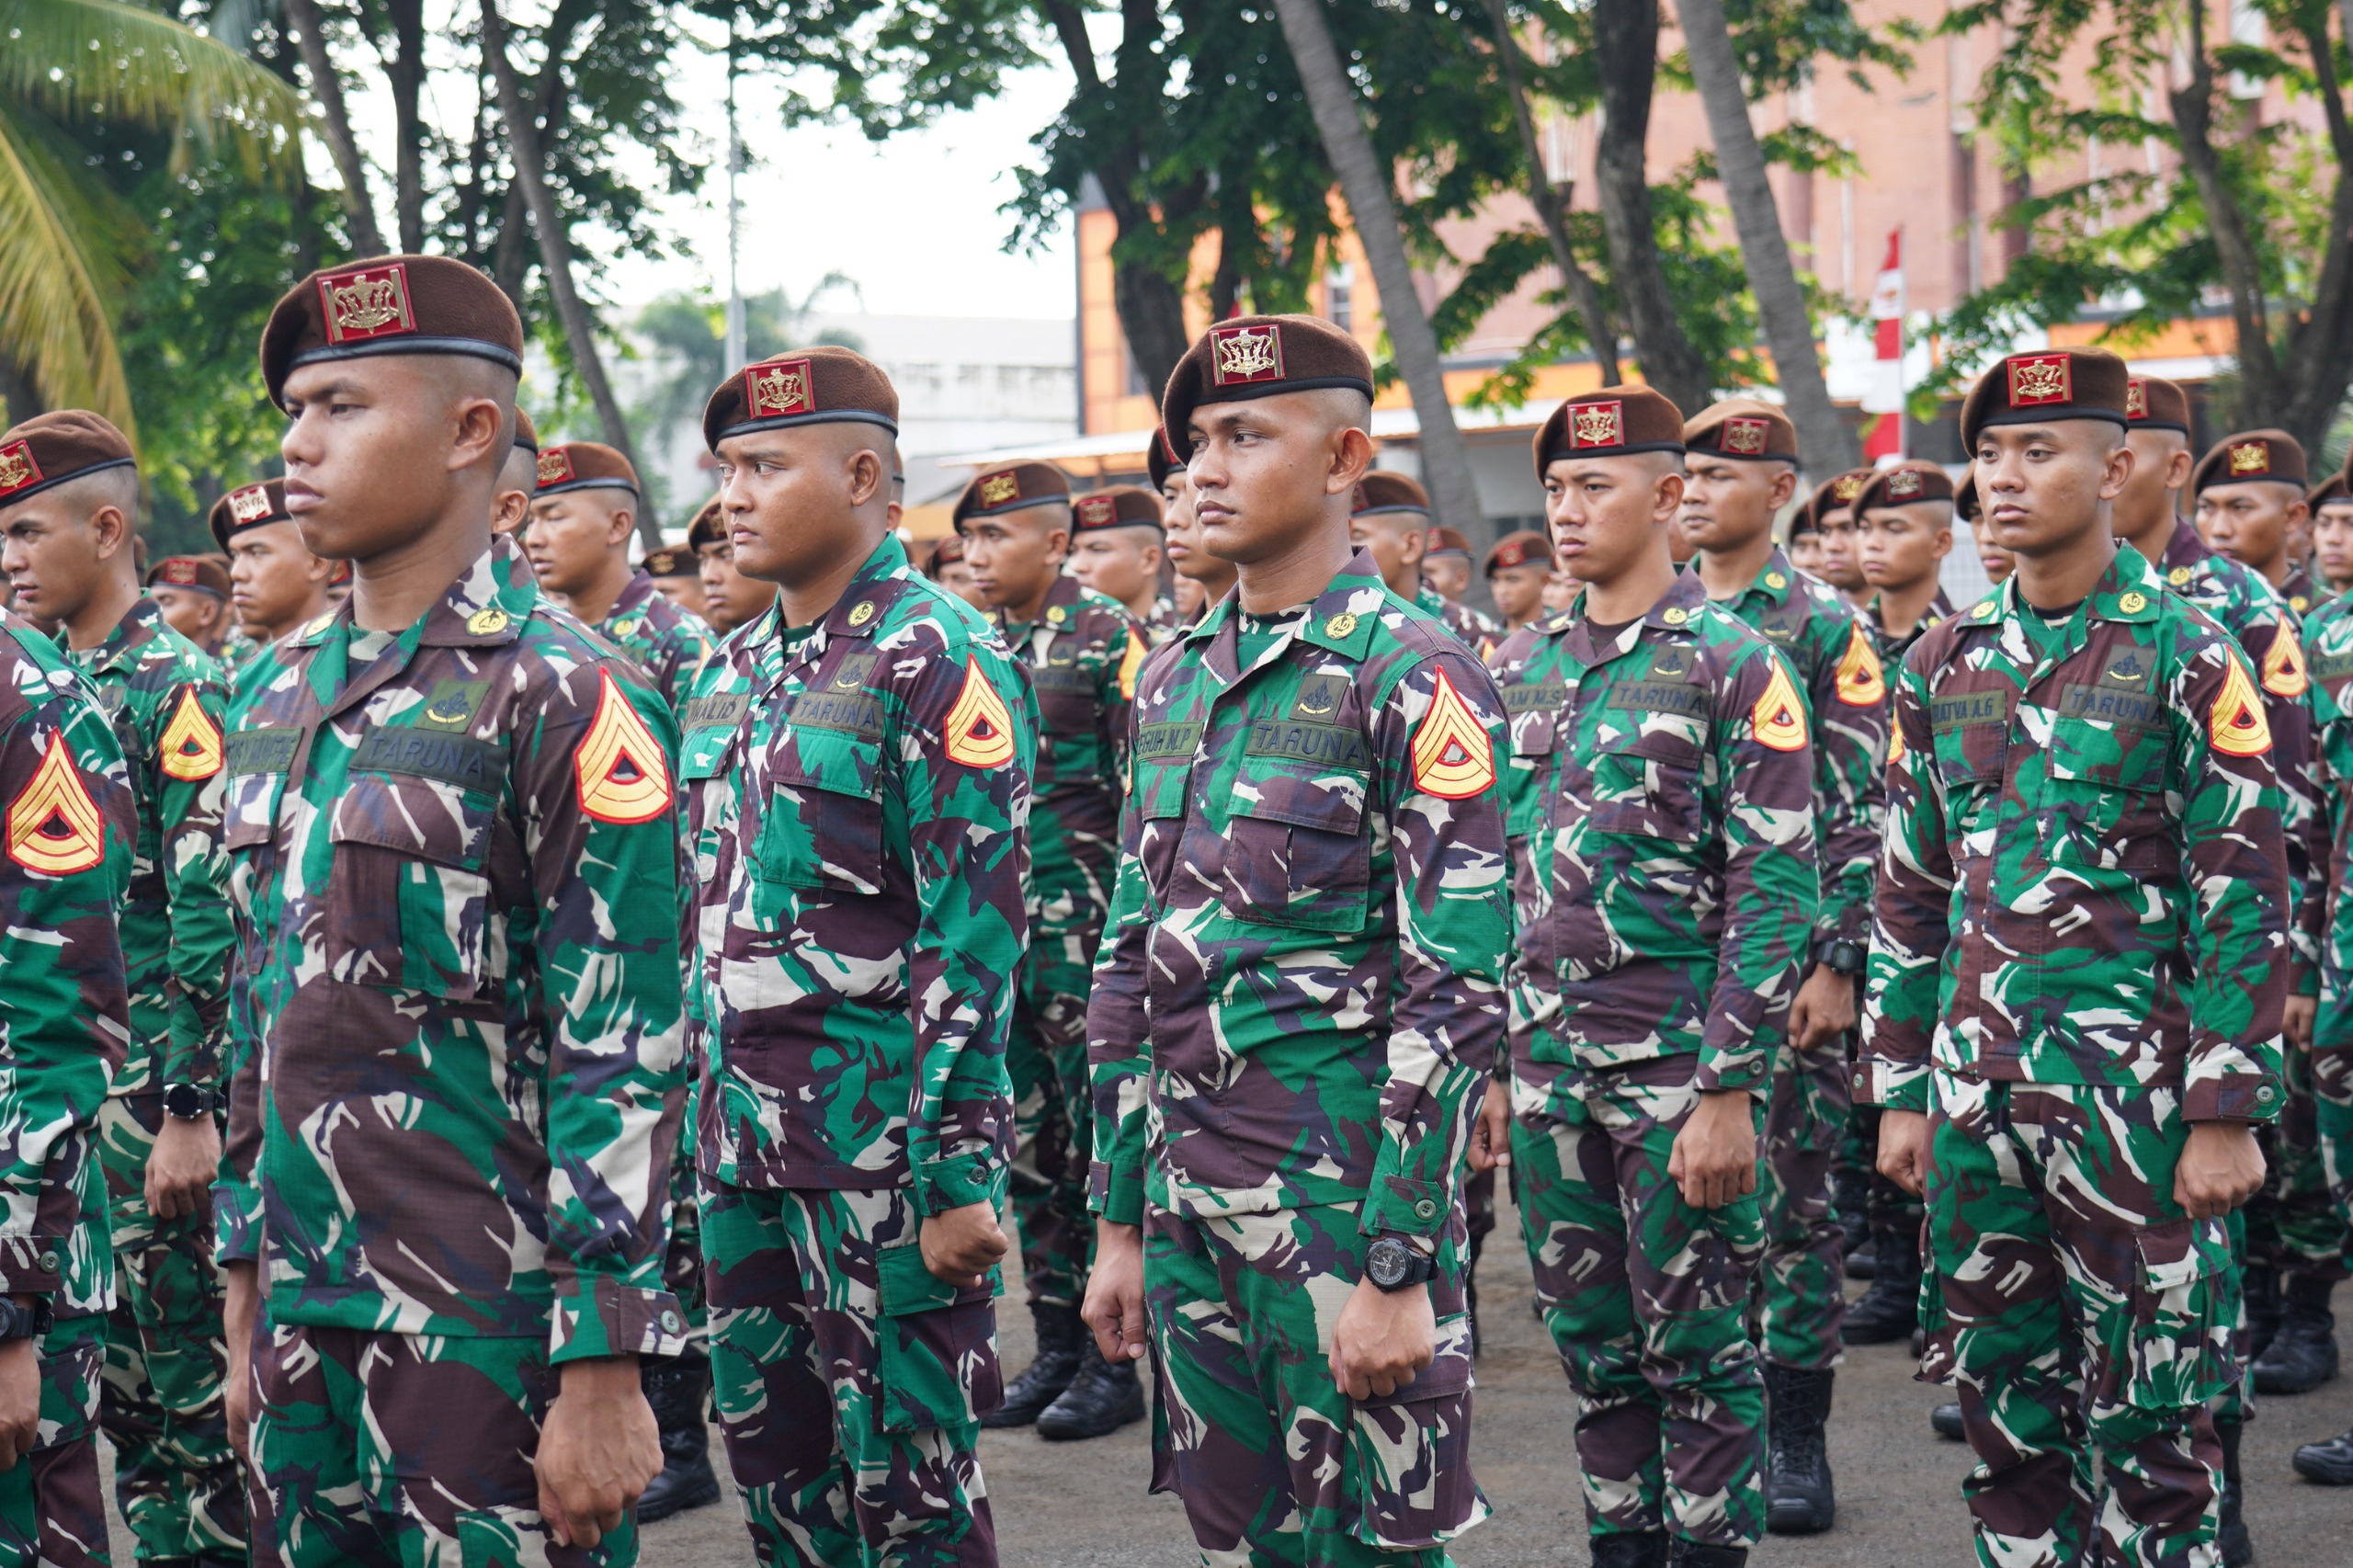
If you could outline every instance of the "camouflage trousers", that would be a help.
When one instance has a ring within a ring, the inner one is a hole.
[[[707,1336],[707,1313],[695,1132],[699,1109],[697,1086],[690,1084],[669,1176],[669,1242],[664,1257],[664,1287],[676,1296],[686,1317],[688,1343],[699,1347]]]
[[[1755,1195],[1711,1211],[1689,1207],[1667,1172],[1674,1139],[1699,1102],[1696,1056],[1682,1055],[1606,1071],[1565,1070],[1545,1084],[1514,1074],[1513,1162],[1539,1305],[1579,1402],[1574,1437],[1592,1534],[1667,1531],[1704,1545],[1745,1546],[1760,1540],[1765,1525],[1763,1381],[1745,1317],[1766,1245],[1760,1203]]]
[[[2176,1091],[1971,1081],[1936,1074],[1927,1199],[1930,1264],[1923,1286],[1924,1380],[1954,1383],[1977,1466],[1962,1484],[1974,1521],[1977,1560],[1987,1568],[2075,1564],[2213,1564],[2220,1448],[2205,1403],[2231,1381],[2237,1299],[2229,1240],[2222,1221],[2192,1221],[2173,1202],[2174,1170],[2188,1134]],[[2094,1460],[2105,1470],[2105,1494],[2094,1486]]]
[[[2314,1064],[2311,1052],[2292,1048],[2286,1052],[2287,1101],[2278,1120],[2257,1130],[2267,1160],[2267,1184],[2245,1208],[2246,1235],[2245,1262],[2275,1268],[2281,1274],[2339,1281],[2348,1278],[2347,1221],[2333,1196],[2321,1143],[2319,1105],[2314,1090]]]
[[[591,1551],[555,1544],[540,1516],[534,1456],[544,1415],[561,1387],[540,1338],[429,1336],[268,1322],[266,1312],[257,1318],[253,1348],[254,1415],[249,1440],[256,1475],[253,1561],[257,1568],[360,1564],[374,1568],[629,1568],[639,1548],[632,1517]]]
[[[107,1333],[105,1318],[93,1314],[57,1321],[43,1339],[39,1351],[40,1381],[37,1445],[29,1459],[0,1473],[0,1568],[106,1568],[110,1562],[97,1436],[100,1372]]]
[[[1177,1493],[1207,1566],[1266,1568],[1441,1568],[1450,1561],[1443,1544],[1489,1515],[1469,1466],[1472,1392],[1471,1336],[1460,1282],[1465,1225],[1458,1211],[1441,1249],[1439,1277],[1428,1286],[1437,1320],[1437,1358],[1409,1384],[1388,1396],[1353,1402],[1335,1382],[1328,1362],[1333,1328],[1359,1278],[1366,1238],[1358,1230],[1358,1206],[1350,1203],[1194,1220],[1154,1210],[1145,1215],[1144,1280],[1156,1369],[1154,1490]]]
[[[2309,1060],[2314,1105],[2315,1145],[2335,1217],[2353,1236],[2353,1047],[2313,1051]]]
[[[976,1451],[980,1418],[1002,1401],[995,1329],[995,1282],[962,1290],[938,1279],[923,1264],[909,1191],[745,1189],[704,1178],[703,1217],[715,1399],[722,1432],[758,1562],[849,1568],[941,1568],[997,1562],[992,1516]]]
[[[1808,1053],[1786,1046],[1777,1053],[1761,1140],[1758,1201],[1767,1236],[1759,1295],[1760,1341],[1766,1360],[1793,1368],[1824,1370],[1838,1364],[1843,1347],[1845,1233],[1832,1203],[1831,1173],[1852,1112],[1848,1061],[1843,1036]]]
[[[1093,952],[1097,933],[1038,934],[1024,962],[1007,1047],[1007,1064],[1015,1102],[1017,1141],[1008,1180],[1028,1299],[1031,1304],[1076,1308],[1083,1300],[1095,1229],[1087,1205],[1092,1139],[1092,1114],[1085,1023],[1090,969],[1079,955]]]
[[[226,1366],[221,1273],[212,1257],[213,1228],[209,1201],[191,1215],[158,1221],[147,1207],[143,1187],[146,1165],[165,1115],[159,1092],[109,1097],[99,1118],[99,1152],[109,1195],[111,1238],[116,1266],[116,1304],[108,1318],[99,1421],[117,1455],[116,1496],[140,1561],[244,1553],[247,1523],[244,1484],[228,1434],[222,1392]]]

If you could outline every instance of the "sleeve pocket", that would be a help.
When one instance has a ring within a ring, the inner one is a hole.
[[[934,1276],[925,1265],[918,1244],[885,1248],[877,1255],[880,1310],[876,1321],[883,1429],[891,1434],[967,1426],[1002,1403],[1002,1378],[995,1339],[995,1296],[1002,1288],[1002,1270],[993,1267],[983,1285],[959,1288]]]

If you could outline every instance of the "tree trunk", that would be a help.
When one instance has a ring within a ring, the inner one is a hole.
[[[385,254],[387,249],[374,215],[364,164],[353,136],[338,76],[328,53],[317,0],[286,0],[288,17],[298,35],[298,46],[311,79],[311,92],[321,107],[328,147],[343,185],[342,200],[350,226],[354,251],[362,257]]]
[[[1586,335],[1604,385],[1619,384],[1620,373],[1617,358],[1616,328],[1608,312],[1599,287],[1576,261],[1567,222],[1571,193],[1566,186],[1554,184],[1550,176],[1524,83],[1521,53],[1505,0],[1485,0],[1485,8],[1495,31],[1498,57],[1529,173],[1529,196],[1540,215],[1574,312]]]
[[[2302,33],[2337,168],[2333,194],[2328,242],[2312,291],[2311,306],[2292,334],[2285,370],[2291,399],[2279,422],[2315,454],[2327,434],[2353,371],[2353,121],[2348,121],[2336,73],[2325,10],[2313,15]]]
[[[1677,0],[1687,48],[1715,147],[1720,179],[1733,215],[1746,276],[1756,297],[1780,385],[1813,473],[1838,472],[1859,465],[1860,442],[1834,407],[1817,357],[1810,317],[1791,261],[1761,150],[1758,145],[1721,0]]]
[[[426,70],[423,57],[425,31],[421,0],[387,0],[396,53],[385,67],[395,115],[395,192],[396,225],[404,252],[419,253],[425,248],[423,155],[425,131],[418,105]]]
[[[539,129],[526,103],[506,47],[505,27],[494,0],[481,0],[484,50],[509,135],[516,171],[538,236],[542,268],[577,369],[590,392],[607,443],[621,452],[634,469],[639,467],[626,423],[603,369],[590,317],[573,283],[564,224],[548,183]],[[649,548],[661,544],[660,528],[649,508],[638,516],[639,531]]]
[[[2195,1],[2188,8],[2189,30],[2188,85],[2177,90],[2168,87],[2167,99],[2184,162],[2200,194],[2232,307],[2241,384],[2240,424],[2271,424],[2287,402],[2271,347],[2260,262],[2244,215],[2231,192],[2212,137],[2213,70],[2205,51],[2203,5]]]
[[[1691,415],[1713,399],[1708,366],[1683,331],[1667,289],[1657,246],[1646,166],[1647,127],[1657,68],[1658,0],[1597,0],[1592,14],[1604,115],[1597,150],[1598,199],[1612,268],[1644,381]]]
[[[1445,390],[1438,346],[1417,292],[1391,196],[1392,174],[1378,158],[1331,37],[1320,0],[1276,0],[1279,21],[1325,149],[1373,273],[1384,323],[1417,415],[1423,474],[1438,519],[1477,540],[1487,533],[1465,445],[1453,419]]]

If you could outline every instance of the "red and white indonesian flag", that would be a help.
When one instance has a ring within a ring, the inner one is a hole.
[[[1881,415],[1870,426],[1865,447],[1866,460],[1875,462],[1903,456],[1903,411],[1904,400],[1902,380],[1904,296],[1900,229],[1890,232],[1886,255],[1871,297],[1870,311],[1875,325],[1875,363],[1872,380],[1859,404],[1865,412]]]

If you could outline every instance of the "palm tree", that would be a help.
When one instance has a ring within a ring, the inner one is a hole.
[[[183,158],[191,143],[222,141],[237,152],[249,176],[258,178],[299,165],[301,107],[292,89],[229,46],[125,0],[0,0],[0,360],[9,361],[43,403],[90,407],[135,436],[129,386],[115,338],[113,312],[141,259],[144,228],[129,206],[92,176],[68,131],[74,124],[112,119],[176,133]]]

